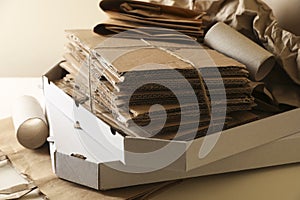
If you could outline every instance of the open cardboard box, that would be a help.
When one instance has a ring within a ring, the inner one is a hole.
[[[54,141],[50,143],[53,167],[58,177],[99,190],[105,190],[130,186],[186,178],[215,174],[245,170],[286,164],[300,162],[300,132],[298,133],[273,142],[220,160],[187,172],[179,172],[173,170],[169,167],[156,171],[148,173],[132,173],[120,171],[115,169],[126,167],[118,159],[102,145],[97,146],[98,150],[103,156],[101,161],[95,160],[89,151],[88,147],[82,145],[80,138],[88,136],[83,130],[73,128],[73,123],[51,103],[47,103],[48,114],[51,131],[51,140]],[[87,159],[85,160],[72,156],[72,154],[76,154],[85,155]],[[131,167],[131,169],[139,171],[141,168]]]
[[[54,170],[59,177],[97,189],[103,190],[141,184],[214,174],[296,162],[300,161],[298,154],[300,138],[296,133],[300,132],[300,127],[299,123],[300,109],[297,109],[270,117],[231,129],[222,132],[216,144],[209,154],[203,158],[199,158],[199,151],[206,137],[214,137],[213,135],[196,139],[192,142],[163,140],[147,138],[126,137],[116,132],[112,132],[110,127],[81,106],[77,106],[72,98],[59,89],[52,81],[61,79],[66,73],[62,68],[56,66],[44,76],[44,90],[47,107],[47,113],[51,131],[50,141],[54,142],[51,146]],[[167,149],[161,157],[143,157],[144,153],[156,150],[171,143],[171,148]],[[172,162],[158,170],[154,164],[164,157],[169,157]],[[137,157],[129,156],[127,152],[136,152],[143,156]],[[184,153],[179,156],[172,154],[174,150]],[[80,129],[74,128],[75,124],[80,124]],[[292,148],[291,152],[286,152],[287,147]],[[95,122],[95,126],[90,126],[91,121]],[[143,171],[145,173],[133,173]]]

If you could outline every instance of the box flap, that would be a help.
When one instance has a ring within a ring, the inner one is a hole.
[[[224,131],[222,132],[215,145],[209,154],[203,158],[201,158],[200,153],[200,148],[211,148],[207,146],[202,147],[205,140],[209,145],[209,139],[213,139],[214,136],[212,135],[202,138],[195,140],[187,151],[187,170],[191,170],[199,167],[213,162],[236,154],[271,142],[277,140],[286,136],[292,135],[300,131],[299,117],[300,115],[300,109],[297,109],[290,111],[273,116]]]

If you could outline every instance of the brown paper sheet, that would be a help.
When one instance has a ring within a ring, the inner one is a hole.
[[[101,1],[100,6],[104,11],[111,11],[125,13],[129,13],[133,15],[141,16],[147,18],[163,19],[171,21],[178,20],[183,20],[196,21],[202,17],[203,13],[196,12],[191,10],[183,9],[179,7],[172,7],[164,5],[152,3],[142,2],[144,1],[124,0],[117,0],[119,1],[111,0],[105,0]]]
[[[280,104],[285,104],[290,105],[296,107],[300,107],[300,85],[295,84],[289,77],[285,71],[279,65],[275,65],[274,69],[272,70],[270,74],[264,81],[268,89],[269,89],[273,96],[276,101]]]
[[[284,199],[289,200],[297,200],[300,195],[299,189],[300,177],[299,173],[300,168],[298,164],[293,165],[287,165],[271,168],[267,168],[256,170],[252,170],[244,172],[231,173],[219,175],[208,176],[190,179],[180,182],[176,185],[167,189],[153,194],[146,199],[151,200],[165,200],[176,199],[197,200],[201,199],[208,200],[231,200],[235,199],[252,200],[257,199],[280,200]]]
[[[162,27],[176,30],[193,37],[198,38],[202,37],[204,32],[203,33],[202,18],[204,13],[181,8],[179,7],[174,7],[152,3],[138,1],[118,0],[120,1],[110,0],[105,0],[100,3],[101,9],[109,15],[111,19],[115,19],[115,22],[110,22],[102,23],[95,27],[94,32],[101,34],[109,34],[118,33],[122,31],[134,28],[138,28],[147,26],[151,26]]]
[[[85,200],[96,199],[114,200],[133,199],[140,196],[145,195],[149,192],[168,185],[168,183],[146,185],[102,192],[94,190],[75,184],[57,178],[52,171],[51,162],[47,145],[35,151],[26,149],[18,143],[13,133],[14,133],[13,125],[11,119],[0,120],[0,150],[7,155],[15,168],[21,173],[27,175],[40,190],[44,194],[50,199],[70,200],[76,198]]]
[[[172,6],[179,7],[192,10],[194,7],[194,2],[196,1],[190,0],[139,0],[141,1],[150,2],[166,5]]]

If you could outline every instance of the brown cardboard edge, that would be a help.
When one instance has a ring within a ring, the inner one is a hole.
[[[58,80],[64,77],[68,72],[62,68],[60,66],[61,62],[62,63],[66,61],[60,61],[60,62],[50,69],[47,73],[43,75],[43,77],[47,77],[48,81],[53,81]]]

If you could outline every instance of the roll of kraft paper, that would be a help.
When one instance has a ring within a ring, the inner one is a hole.
[[[42,146],[46,142],[49,132],[48,126],[43,110],[40,105],[38,101],[33,97],[29,96],[23,96],[16,100],[15,104],[13,106],[13,111],[12,115],[17,139],[21,145],[27,148],[32,149],[36,149]]]
[[[275,60],[274,55],[269,52],[231,27],[222,22],[218,22],[208,31],[204,39],[205,44],[218,51],[228,56],[233,58],[246,65],[250,73],[251,80],[260,81],[266,77],[271,71],[275,64]]]

